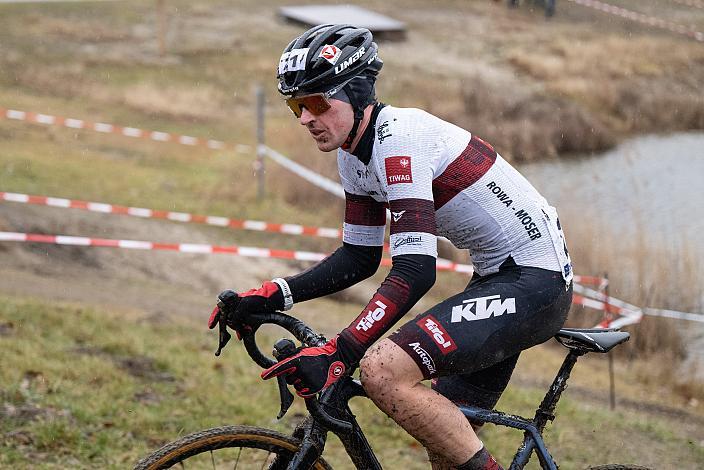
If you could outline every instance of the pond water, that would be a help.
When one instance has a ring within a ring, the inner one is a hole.
[[[684,242],[695,256],[704,261],[704,132],[680,133],[662,136],[645,136],[634,138],[601,155],[519,165],[520,170],[562,214],[588,213],[590,218],[626,237],[640,230],[647,230],[647,240],[663,241],[675,250]],[[681,321],[677,324],[688,341],[688,358],[681,366],[683,371],[695,372],[700,380],[704,380],[704,323]],[[699,286],[702,302],[704,306],[704,286]]]
[[[519,169],[560,212],[572,213],[588,212],[589,216],[627,236],[637,230],[647,230],[650,239],[666,240],[674,246],[686,240],[704,260],[704,174],[704,132],[692,133],[680,133],[662,136],[645,136],[632,139],[601,155],[520,165]]]

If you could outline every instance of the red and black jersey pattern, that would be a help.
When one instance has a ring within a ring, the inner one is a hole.
[[[496,160],[497,154],[493,147],[477,137],[473,135],[467,147],[445,170],[442,174],[433,180],[433,188],[434,206],[436,210],[442,207],[459,193],[479,180],[492,166]]]
[[[386,222],[385,205],[369,196],[359,195],[353,194],[346,192],[345,222],[349,224],[368,226],[385,226]]]
[[[391,213],[390,234],[394,235],[398,233],[409,232],[423,232],[435,235],[436,233],[435,209],[432,201],[428,200],[413,198],[392,200],[389,205]]]
[[[361,314],[340,334],[350,342],[352,347],[358,350],[360,358],[363,353],[372,343],[378,339],[396,323],[400,317],[406,313],[409,308],[408,304],[411,297],[411,288],[407,281],[400,277],[390,275],[386,278]]]

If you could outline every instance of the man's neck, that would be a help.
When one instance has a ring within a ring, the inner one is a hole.
[[[365,109],[363,113],[363,117],[359,125],[355,138],[351,144],[349,152],[353,154],[366,129],[369,124],[374,106],[374,104],[369,104]]]

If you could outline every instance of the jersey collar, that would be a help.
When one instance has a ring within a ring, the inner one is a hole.
[[[379,113],[386,105],[382,103],[376,103],[372,111],[369,122],[356,147],[352,154],[358,158],[363,164],[368,165],[371,159],[373,147],[374,146],[376,123],[377,117]]]

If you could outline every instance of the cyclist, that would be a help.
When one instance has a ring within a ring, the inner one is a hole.
[[[321,151],[337,150],[338,167],[346,198],[342,246],[327,258],[300,274],[263,283],[261,287],[238,295],[229,290],[219,294],[223,312],[216,306],[208,324],[213,327],[222,313],[237,332],[247,329],[247,313],[289,309],[296,303],[338,292],[374,274],[381,262],[387,204],[390,211],[390,247],[393,264],[390,272],[357,318],[323,347],[303,349],[261,374],[265,379],[284,374],[302,397],[316,394],[359,365],[364,387],[373,402],[426,447],[434,468],[501,469],[474,432],[481,423],[469,423],[453,402],[493,408],[507,384],[521,350],[546,341],[561,328],[570,306],[572,269],[556,210],[486,142],[467,131],[420,110],[388,106],[375,100],[375,81],[382,65],[370,31],[346,25],[321,25],[294,39],[285,49],[278,65],[278,89],[301,124],[307,129]],[[401,326],[390,336],[372,347],[431,287],[435,280],[438,234],[447,237],[456,247],[469,249],[475,272],[467,288]],[[432,378],[431,389],[420,382]]]

